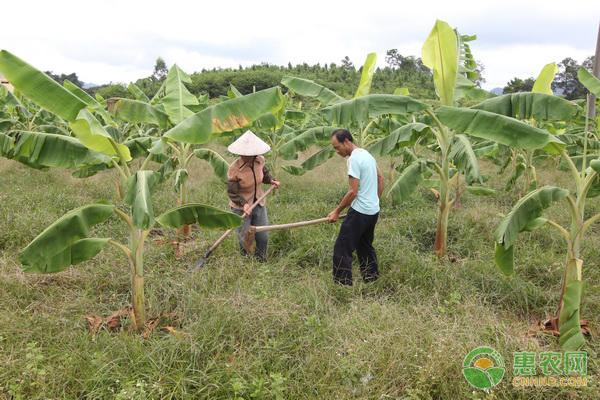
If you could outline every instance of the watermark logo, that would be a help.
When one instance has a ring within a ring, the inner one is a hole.
[[[489,389],[499,384],[503,377],[505,372],[505,365],[502,356],[494,349],[487,347],[480,347],[471,351],[465,358],[463,365],[463,373],[468,382],[473,386],[479,389]]]
[[[514,360],[513,367],[513,373],[514,377],[512,382],[514,386],[567,386],[576,387],[587,386],[587,352],[583,351],[565,352],[564,353],[552,352],[543,352],[538,354],[531,352],[517,352],[513,353]],[[536,367],[536,362],[543,375],[537,376],[539,371]],[[581,376],[575,377],[571,375],[577,374]]]

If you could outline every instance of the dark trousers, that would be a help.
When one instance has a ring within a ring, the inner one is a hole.
[[[374,237],[374,229],[377,222],[379,213],[372,215],[368,215],[358,212],[352,208],[350,208],[341,226],[339,234],[334,247],[333,262],[333,269],[334,281],[341,284],[352,285],[352,253],[356,250],[360,266],[360,270],[362,277],[365,282],[370,282],[376,280],[379,275],[376,252],[372,245]]]

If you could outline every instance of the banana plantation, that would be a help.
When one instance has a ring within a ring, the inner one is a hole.
[[[227,97],[194,96],[189,90],[190,76],[175,64],[152,99],[132,82],[128,88],[136,99],[93,97],[66,79],[63,86],[8,50],[0,50],[0,70],[15,90],[0,87],[1,257],[0,399],[61,398],[276,398],[593,398],[597,395],[600,253],[600,141],[596,109],[600,88],[599,71],[578,70],[578,79],[589,92],[585,100],[567,100],[550,89],[558,67],[552,62],[541,70],[532,91],[498,95],[475,86],[477,64],[469,46],[477,37],[463,34],[438,19],[422,47],[422,63],[430,70],[438,100],[424,102],[399,86],[393,94],[370,93],[378,54],[368,54],[353,98],[345,98],[317,82],[286,75],[279,86],[243,94],[231,84]],[[374,156],[386,180],[375,238],[382,271],[379,281],[343,289],[331,282],[331,256],[338,225],[332,224],[271,233],[268,262],[240,257],[236,240],[229,238],[201,268],[191,267],[225,230],[242,226],[242,218],[229,210],[226,194],[227,172],[234,157],[225,148],[249,129],[272,148],[265,156],[269,171],[282,183],[268,204],[272,224],[326,216],[339,203],[347,189],[345,163],[335,156],[330,137],[340,127],[352,132],[354,143]],[[487,391],[474,390],[462,377],[461,362],[469,351],[483,344],[501,350],[510,377],[513,352],[587,352],[587,387],[515,388],[510,379]]]

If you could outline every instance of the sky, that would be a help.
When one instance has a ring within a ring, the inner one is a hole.
[[[30,0],[6,3],[0,7],[2,16],[0,46],[41,70],[69,74],[74,72],[86,83],[128,83],[152,74],[157,57],[162,57],[170,68],[174,63],[188,73],[219,67],[225,68],[267,63],[277,65],[339,63],[346,55],[357,67],[363,64],[368,53],[377,52],[377,67],[384,67],[386,50],[395,49],[404,56],[421,56],[421,48],[438,18],[465,35],[477,35],[477,40],[470,43],[472,53],[485,67],[483,88],[490,90],[505,85],[512,78],[537,77],[544,65],[571,57],[580,63],[595,52],[600,20],[600,7],[595,0],[565,2],[532,0],[472,1],[454,0],[396,1],[380,0],[356,1],[214,0],[210,1],[170,0],[166,1],[140,0]]]

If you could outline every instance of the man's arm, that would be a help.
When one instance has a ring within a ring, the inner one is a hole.
[[[381,198],[384,188],[384,178],[380,172],[380,171],[377,167],[377,181],[378,185],[377,187],[378,193],[378,197]]]
[[[357,196],[358,195],[359,179],[349,176],[349,184],[350,188],[337,208],[333,211],[328,214],[329,222],[334,222],[338,220],[341,212],[350,205]]]

